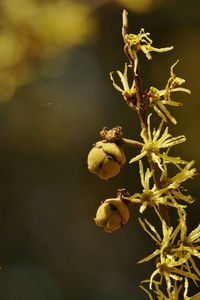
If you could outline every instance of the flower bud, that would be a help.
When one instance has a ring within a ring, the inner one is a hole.
[[[95,145],[89,153],[88,158],[88,169],[93,173],[97,175],[102,179],[108,179],[115,176],[116,175],[120,172],[121,167],[125,164],[126,160],[126,158],[123,150],[121,146],[114,143],[108,142],[104,140],[96,143]]]
[[[97,226],[103,227],[106,232],[110,233],[115,230],[119,228],[128,222],[129,216],[129,210],[126,204],[119,199],[117,198],[113,198],[115,199],[108,199],[104,202],[101,205],[98,209],[96,214],[96,218],[94,218],[94,220]]]

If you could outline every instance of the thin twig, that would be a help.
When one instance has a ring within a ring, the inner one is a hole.
[[[134,140],[123,138],[122,139],[122,140],[124,144],[132,146],[137,148],[141,150],[143,148],[144,144]]]

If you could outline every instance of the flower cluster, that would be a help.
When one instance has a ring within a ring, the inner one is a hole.
[[[162,238],[159,234],[153,225],[149,223],[146,219],[143,221],[139,219],[140,223],[145,231],[147,232],[156,243],[159,247],[154,252],[147,257],[138,262],[140,263],[145,262],[159,255],[159,260],[156,266],[156,269],[153,273],[150,278],[150,289],[152,288],[153,280],[156,275],[160,274],[161,278],[161,282],[163,277],[165,278],[168,292],[171,292],[172,285],[171,278],[181,282],[183,278],[190,278],[195,281],[200,280],[200,272],[197,267],[192,257],[194,256],[200,259],[200,248],[197,244],[200,240],[200,225],[195,229],[187,236],[186,215],[183,209],[179,207],[179,223],[175,229],[172,227],[167,226],[166,222],[162,218],[155,207],[155,210],[160,219],[162,223]],[[149,228],[148,230],[147,225]]]

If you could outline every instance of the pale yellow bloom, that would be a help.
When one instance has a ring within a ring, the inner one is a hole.
[[[187,164],[183,169],[179,165],[180,170],[181,171],[171,178],[168,178],[167,171],[167,164],[163,163],[163,169],[160,180],[162,184],[162,186],[166,186],[170,185],[170,189],[167,192],[168,195],[172,202],[173,203],[175,203],[175,206],[178,206],[176,200],[182,200],[190,204],[194,202],[195,200],[191,195],[187,195],[183,194],[181,190],[184,190],[181,185],[183,182],[194,177],[196,174],[196,168],[190,168],[194,165],[194,160],[193,160]]]
[[[137,52],[140,50],[145,54],[148,60],[151,60],[152,58],[150,52],[154,51],[160,53],[169,51],[173,49],[173,46],[169,47],[162,48],[158,48],[152,47],[152,45],[153,41],[149,38],[150,33],[145,33],[144,28],[142,28],[139,33],[140,34],[134,35],[136,34],[127,34],[125,37],[126,40],[129,46],[129,50],[132,55],[132,56],[134,59],[134,73],[136,74],[138,62]]]
[[[153,225],[149,223],[145,218],[143,222],[140,218],[139,221],[143,228],[150,236],[156,243],[159,247],[154,252],[139,262],[140,263],[148,261],[155,257],[159,255],[159,260],[156,266],[156,270],[152,274],[150,278],[150,282],[149,286],[151,290],[155,275],[160,274],[161,280],[164,276],[167,286],[167,290],[170,294],[173,286],[172,280],[181,280],[185,277],[190,278],[195,281],[200,279],[200,272],[191,256],[193,255],[200,258],[200,254],[198,251],[200,248],[200,246],[197,246],[193,243],[198,243],[200,240],[200,225],[194,230],[191,233],[187,238],[186,233],[185,215],[184,210],[180,208],[181,213],[179,212],[180,221],[177,227],[173,231],[173,227],[168,227],[165,222],[161,217],[159,213],[155,207],[154,208],[162,223],[162,231],[163,239]],[[175,242],[179,233],[180,233],[180,240],[177,242]],[[190,270],[194,268],[195,274]],[[192,264],[189,266],[188,260]],[[147,225],[149,228],[148,230]]]
[[[167,126],[163,134],[161,136],[162,125],[163,127],[163,120],[160,124],[159,128],[156,130],[154,129],[152,134],[151,132],[150,123],[150,119],[151,113],[148,117],[148,138],[145,134],[144,128],[141,133],[141,137],[143,138],[144,144],[140,154],[135,157],[131,159],[129,163],[135,162],[145,156],[147,156],[150,160],[151,161],[157,164],[158,164],[159,168],[163,171],[163,163],[171,163],[177,166],[179,164],[187,164],[187,162],[183,160],[180,159],[180,157],[172,157],[168,156],[168,151],[166,154],[165,152],[161,153],[160,150],[164,148],[168,149],[178,144],[185,142],[186,140],[185,136],[183,135],[176,137],[172,137],[172,135],[168,133],[168,128]]]
[[[158,90],[158,89],[154,87],[150,87],[148,94],[150,105],[150,106],[154,108],[155,112],[162,118],[164,122],[167,122],[167,117],[172,123],[176,124],[177,122],[174,117],[173,117],[165,106],[165,105],[176,106],[182,106],[182,103],[178,102],[172,100],[171,97],[172,92],[176,92],[180,91],[185,92],[189,94],[192,92],[188,89],[180,87],[179,86],[186,82],[185,81],[185,80],[181,78],[176,76],[173,70],[178,61],[171,67],[170,72],[170,77],[166,85],[165,89],[161,90]]]
[[[174,286],[173,286],[171,291],[169,292],[168,290],[168,295],[165,295],[160,289],[161,282],[153,281],[154,285],[154,287],[153,294],[154,292],[157,296],[157,299],[160,300],[179,300],[180,293],[182,289],[183,288],[184,288],[184,292],[183,297],[184,300],[199,300],[200,298],[200,293],[197,293],[197,294],[190,297],[187,296],[188,290],[188,280],[186,276],[184,286],[181,284],[177,287],[177,283],[175,280]],[[153,300],[153,298],[150,292],[144,286],[140,285],[140,286],[148,295],[150,300]],[[149,280],[146,280],[141,282],[142,284],[145,283],[149,282]]]
[[[192,257],[193,256],[194,256],[200,259],[200,252],[197,250],[200,250],[200,224],[188,235],[187,235],[186,214],[184,210],[179,206],[178,207],[179,220],[179,224],[177,227],[180,231],[180,238],[177,242],[177,247],[172,250],[174,259],[175,260],[181,259],[185,263],[185,267],[191,274],[191,269],[193,269],[199,277],[200,279],[200,271],[197,267]],[[188,262],[188,260],[191,264],[190,266]]]
[[[140,193],[136,193],[129,198],[125,198],[127,199],[131,202],[135,203],[139,203],[141,204],[140,209],[140,213],[143,213],[147,206],[152,207],[157,206],[160,204],[165,205],[174,206],[174,204],[168,201],[168,196],[163,194],[165,194],[173,185],[169,185],[161,189],[157,189],[155,185],[150,190],[150,180],[153,175],[153,171],[150,171],[149,167],[144,174],[144,171],[142,162],[140,159],[139,163],[139,167],[141,180],[141,183],[143,187],[143,191],[140,195]]]
[[[135,85],[135,81],[133,80],[132,84],[130,87],[129,84],[127,75],[128,67],[126,62],[125,64],[124,71],[123,75],[120,71],[116,71],[121,81],[123,88],[123,89],[115,83],[113,76],[114,71],[110,73],[110,79],[112,80],[114,88],[121,92],[121,93],[125,100],[126,102],[129,99],[133,99],[133,98],[136,93]]]
[[[179,296],[182,285],[179,285],[179,287],[177,287],[176,281],[171,291],[167,293],[169,294],[166,296],[160,289],[161,282],[153,281],[154,287],[153,294],[154,292],[157,296],[157,299],[160,300],[179,300]],[[151,294],[144,286],[140,285],[140,286],[148,295],[150,300],[153,300],[153,298]],[[149,280],[146,280],[141,282],[142,284],[145,283],[149,283]],[[183,299],[185,300],[185,298]]]
[[[175,189],[179,187],[181,183],[189,179],[192,179],[196,174],[196,168],[191,168],[193,165],[195,161],[193,160],[189,162],[188,162],[186,166],[184,168],[180,168],[180,172],[176,174],[176,175],[171,178],[168,178],[167,169],[167,165],[165,162],[163,165],[163,169],[160,180],[164,185],[166,184],[173,183],[173,185]]]

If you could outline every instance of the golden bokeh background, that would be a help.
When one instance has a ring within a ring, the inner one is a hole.
[[[88,172],[86,162],[88,153],[93,143],[99,139],[98,132],[105,126],[109,128],[120,124],[127,138],[139,139],[140,126],[137,117],[124,103],[109,79],[109,72],[118,69],[122,70],[126,59],[123,52],[123,44],[121,36],[121,16],[123,7],[129,11],[130,32],[137,33],[142,26],[151,34],[155,47],[176,46],[172,52],[161,54],[153,53],[153,59],[150,63],[144,56],[140,55],[141,68],[144,88],[154,85],[162,90],[168,78],[170,67],[176,60],[181,59],[175,70],[177,75],[186,79],[185,87],[192,89],[192,95],[176,94],[176,99],[184,103],[184,107],[173,110],[179,124],[175,126],[170,124],[172,133],[177,135],[186,134],[187,142],[183,145],[177,146],[173,153],[181,156],[187,160],[195,159],[199,170],[200,154],[199,130],[200,126],[199,76],[200,56],[200,1],[125,0],[1,0],[0,7],[0,153],[1,176],[0,227],[0,264],[2,268],[0,275],[0,298],[4,300],[52,300],[74,299],[101,300],[144,300],[148,298],[138,286],[140,281],[149,277],[154,267],[153,263],[137,265],[136,262],[153,251],[154,245],[141,228],[137,219],[139,212],[131,210],[131,219],[125,227],[109,235],[95,225],[93,219],[97,208],[102,200],[115,196],[117,188],[126,188],[133,193],[141,190],[137,164],[126,165],[118,176],[105,182]],[[188,210],[189,229],[198,224],[200,219],[199,197],[199,176],[186,185],[197,200]],[[126,149],[128,161],[135,153],[135,149]],[[199,290],[191,285],[190,293]],[[172,217],[175,221],[175,216],[172,211]]]

